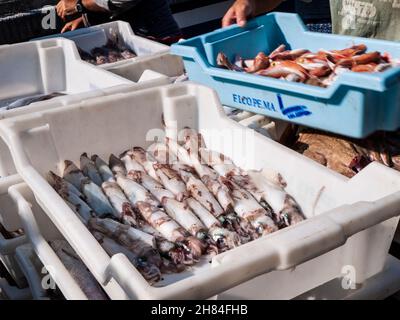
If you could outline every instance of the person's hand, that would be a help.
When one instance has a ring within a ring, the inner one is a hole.
[[[248,18],[254,16],[256,7],[255,0],[236,0],[236,1],[227,12],[223,18],[222,22],[222,26],[225,27],[235,23],[242,27],[246,25]]]
[[[65,20],[67,16],[72,15],[76,13],[76,8],[77,0],[62,0],[57,4],[56,9],[58,16]]]
[[[84,22],[83,17],[79,17],[81,18],[78,18],[65,24],[65,25],[61,31],[61,33],[67,32],[68,31],[72,31],[78,29],[82,24],[83,26]]]

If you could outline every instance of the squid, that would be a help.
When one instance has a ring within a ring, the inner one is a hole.
[[[236,184],[227,178],[221,177],[221,179],[230,189],[232,193],[235,200],[235,204],[234,209],[237,214],[242,218],[249,222],[255,229],[258,234],[263,235],[269,234],[274,232],[278,230],[278,228],[273,220],[269,215],[267,211],[255,200],[250,193],[245,190],[241,188]]]
[[[53,249],[73,278],[85,294],[90,300],[108,300],[108,298],[96,280],[86,267],[82,261],[72,248],[67,241],[63,240],[54,240],[50,242],[50,245]]]
[[[121,245],[111,238],[107,236],[102,233],[96,231],[92,233],[96,239],[100,244],[105,251],[111,256],[121,253],[125,255],[128,259],[137,269],[144,278],[151,284],[158,282],[161,278],[161,273],[160,269],[149,261],[144,260],[139,257],[134,251],[130,250],[126,247]]]
[[[115,182],[115,179],[113,174],[110,168],[106,162],[97,155],[93,155],[91,158],[91,159],[95,164],[97,169],[101,176],[103,182]]]
[[[100,188],[103,181],[101,176],[97,169],[97,168],[94,162],[90,159],[88,157],[86,153],[83,153],[80,158],[80,167],[82,172],[88,177],[96,184],[97,184]]]
[[[114,209],[115,217],[116,218],[130,225],[134,226],[138,225],[136,214],[132,205],[120,187],[117,182],[105,182],[102,184],[102,188],[109,200]]]
[[[85,197],[87,203],[94,211],[98,216],[102,217],[111,215],[115,215],[115,211],[100,187],[88,178],[70,161],[66,160],[65,162],[64,179],[65,179],[81,190]]]
[[[136,207],[145,221],[164,236],[163,237],[169,241],[182,245],[190,255],[185,255],[186,260],[181,262],[188,263],[187,259],[191,265],[194,260],[198,260],[204,251],[204,245],[200,240],[192,236],[188,236],[186,230],[176,223],[161,207],[159,201],[151,195],[151,193],[138,183],[137,183],[131,179],[119,175],[117,178],[118,183],[127,195],[129,199]]]

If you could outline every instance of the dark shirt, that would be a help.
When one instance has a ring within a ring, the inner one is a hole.
[[[113,20],[122,20],[130,23],[134,32],[139,35],[150,36],[157,38],[174,37],[181,35],[181,32],[174,18],[170,9],[168,0],[96,0],[96,3],[109,11],[108,16]],[[92,14],[92,18],[96,19],[96,15]]]
[[[330,8],[330,0],[295,0],[295,12],[299,14],[302,18],[305,23],[326,23],[331,21]]]

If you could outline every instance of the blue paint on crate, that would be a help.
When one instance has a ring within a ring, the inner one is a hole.
[[[303,105],[298,105],[287,107],[284,106],[283,100],[281,95],[277,94],[278,101],[280,109],[283,115],[286,115],[289,119],[293,119],[305,116],[309,116],[313,113],[309,111],[307,107]]]

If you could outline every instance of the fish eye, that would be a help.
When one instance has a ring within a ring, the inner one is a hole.
[[[197,237],[201,240],[205,239],[207,237],[207,233],[203,231],[202,231],[198,233]]]
[[[290,225],[290,217],[288,213],[286,212],[282,214],[282,218],[287,225]]]
[[[219,222],[224,223],[225,223],[226,219],[225,217],[221,216],[219,217],[218,218]]]
[[[264,230],[264,227],[261,225],[260,225],[256,228],[256,232],[260,234],[262,234]]]
[[[146,261],[141,257],[140,256],[137,260],[138,265],[143,267],[146,266]]]

